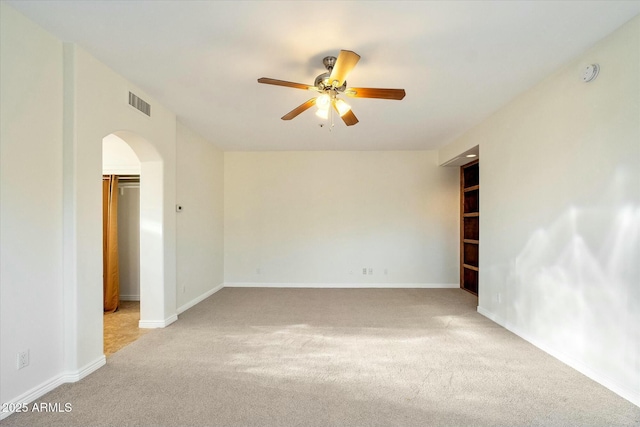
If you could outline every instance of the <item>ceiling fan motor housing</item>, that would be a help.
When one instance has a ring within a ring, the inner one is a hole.
[[[328,80],[330,76],[330,72],[326,72],[316,77],[314,82],[314,86],[320,90],[326,91],[332,89],[332,87]],[[347,86],[346,79],[342,86],[336,88],[334,89],[340,92],[344,92]]]
[[[329,82],[329,78],[337,60],[337,58],[333,56],[328,56],[323,59],[323,64],[328,71],[316,77],[314,82],[314,86],[320,90],[327,91],[331,89],[334,89],[340,92],[344,92],[348,83],[345,80],[342,86],[336,88],[332,88],[332,86]]]

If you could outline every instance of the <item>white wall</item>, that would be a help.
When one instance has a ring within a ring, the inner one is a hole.
[[[62,43],[49,35],[11,8],[0,2],[0,90],[2,94],[0,112],[0,329],[1,336],[0,355],[0,402],[7,402],[18,395],[27,393],[63,370],[63,236],[61,226],[63,221],[62,182],[63,130],[62,126],[63,80]],[[17,353],[30,349],[30,365],[18,371],[16,367]]]
[[[177,214],[177,304],[179,313],[210,295],[222,286],[224,279],[224,238],[223,225],[224,157],[222,152],[178,121],[177,126],[177,201],[184,209]]]
[[[225,152],[225,281],[227,285],[253,285],[398,286],[458,286],[459,186],[458,170],[437,167],[437,152]],[[362,275],[364,267],[373,269],[373,274]]]
[[[74,163],[65,166],[65,172],[73,177],[74,188],[70,191],[69,202],[75,206],[75,230],[69,233],[78,262],[74,267],[75,285],[70,282],[71,294],[76,293],[78,313],[78,335],[84,338],[77,344],[79,361],[89,362],[96,353],[102,353],[101,329],[102,325],[101,303],[102,281],[100,177],[102,173],[102,139],[113,132],[127,142],[141,161],[141,237],[140,241],[141,261],[141,326],[148,327],[164,326],[176,319],[175,304],[175,115],[162,107],[159,103],[77,46],[67,46],[66,72],[73,73],[72,87],[66,90],[72,92],[73,104],[69,110],[74,112],[72,128],[65,143],[73,147]],[[129,90],[151,103],[151,118],[128,105]]]
[[[225,278],[229,283],[456,285],[458,281],[458,170],[440,168],[434,152],[228,153],[207,150],[201,139],[176,125],[175,115],[78,47],[63,44],[0,1],[0,309],[0,401],[29,401],[64,381],[77,380],[102,364],[102,282],[100,185],[102,137],[115,132],[127,140],[144,163],[141,174],[157,183],[141,195],[148,248],[144,255],[161,262],[161,269],[143,272],[151,283],[163,283],[149,294],[151,305],[144,315],[164,325],[174,317],[177,303],[184,308],[215,288],[221,277],[220,211],[224,210]],[[639,18],[521,97],[439,154],[441,159],[481,144],[481,197],[480,311],[640,405],[639,306],[639,215],[640,150]],[[209,256],[214,267],[191,273],[190,238]],[[131,89],[152,104],[152,119],[127,106],[127,93]],[[583,64],[599,61],[602,74],[590,85],[579,80]],[[192,187],[201,183],[191,166],[212,171],[213,186],[196,191]],[[185,295],[176,296],[176,251],[179,246],[179,274],[186,282]],[[30,367],[15,370],[17,352],[30,348]],[[186,206],[179,219],[175,214],[177,184],[180,202]],[[214,242],[194,236],[212,231]],[[224,168],[224,198],[221,202],[220,175]],[[361,267],[372,267],[375,274],[362,276]],[[176,221],[183,233],[176,237]],[[211,283],[201,279],[212,273]]]
[[[486,121],[441,152],[443,162],[475,144],[480,146],[480,285],[479,311],[639,405],[640,396],[640,219],[640,21],[639,16],[562,69],[519,97]],[[600,75],[591,84],[581,81],[582,70],[589,63],[600,63]]]
[[[3,402],[30,402],[63,382],[79,380],[104,364],[102,333],[102,248],[101,211],[102,139],[113,132],[125,139],[142,161],[141,176],[149,182],[141,194],[142,217],[148,219],[142,226],[141,243],[149,268],[141,273],[141,279],[147,286],[146,309],[144,294],[141,316],[149,320],[149,326],[163,326],[176,319],[176,274],[175,161],[176,145],[175,115],[164,108],[153,99],[76,46],[61,43],[2,1],[0,54],[2,95],[0,101],[2,165],[1,197],[1,325],[0,396]],[[128,105],[129,89],[152,104],[152,118],[148,117]],[[17,353],[29,348],[31,365],[16,371]]]

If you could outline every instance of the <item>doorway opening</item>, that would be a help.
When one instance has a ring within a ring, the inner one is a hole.
[[[103,346],[105,355],[110,355],[142,336],[148,329],[140,328],[143,324],[142,310],[150,293],[144,293],[141,278],[141,269],[150,267],[149,260],[141,257],[141,243],[144,239],[141,230],[145,212],[150,211],[148,200],[145,205],[147,210],[141,209],[141,194],[145,192],[146,180],[142,179],[143,163],[127,140],[116,134],[111,134],[103,138],[103,191],[103,238],[104,282]],[[162,264],[153,268],[162,268]]]

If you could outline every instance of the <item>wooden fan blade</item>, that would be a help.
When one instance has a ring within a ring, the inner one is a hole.
[[[317,98],[312,98],[294,109],[281,118],[283,120],[290,120],[294,118],[311,107],[315,105],[316,101]]]
[[[351,126],[357,124],[359,121],[355,115],[352,111],[353,110],[349,110],[341,117],[344,122],[347,126]],[[339,111],[334,101],[332,104],[335,110],[338,114],[339,116]]]
[[[343,93],[346,95],[351,97],[362,98],[374,98],[383,99],[400,100],[404,98],[406,94],[404,89],[391,89],[369,88],[349,88]]]
[[[306,85],[304,84],[286,81],[263,77],[258,79],[259,83],[275,85],[281,86],[301,89],[308,90],[313,90],[317,89],[313,86]]]
[[[345,50],[341,50],[339,55],[329,77],[329,82],[330,84],[337,80],[335,87],[339,87],[343,85],[343,84],[346,79],[346,77],[355,66],[359,60],[360,56],[354,52]]]
[[[342,118],[344,122],[347,126],[351,126],[357,124],[359,121],[355,115],[352,111],[353,110],[349,110],[347,113],[342,116]]]

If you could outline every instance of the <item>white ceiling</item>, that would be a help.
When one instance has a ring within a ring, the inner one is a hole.
[[[13,1],[9,3],[62,40],[74,42],[174,111],[181,121],[224,150],[379,150],[434,149],[450,142],[518,95],[600,40],[640,12],[640,1],[410,1],[350,1],[129,1]],[[321,58],[339,53],[340,49],[353,50],[363,57],[346,81],[353,87],[405,88],[407,95],[403,101],[346,98],[361,123],[348,128],[338,119],[333,129],[317,126],[321,122],[310,109],[290,122],[279,118],[311,97],[312,93],[296,89],[258,84],[256,78],[267,77],[309,84],[324,70]]]

